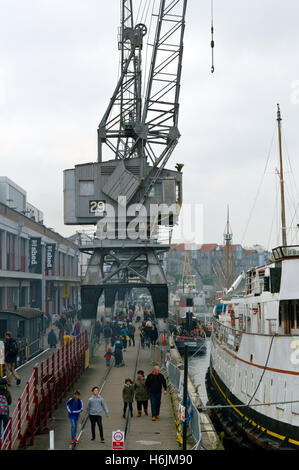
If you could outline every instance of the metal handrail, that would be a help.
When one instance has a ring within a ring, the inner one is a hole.
[[[39,405],[46,397],[46,393],[51,394],[58,380],[63,380],[62,393],[66,384],[70,386],[75,379],[79,378],[80,371],[77,367],[77,363],[88,348],[87,330],[73,338],[70,344],[64,345],[54,353],[40,364],[40,374],[37,366],[34,370],[26,385],[10,418],[8,424],[4,430],[0,439],[0,450],[11,450],[19,438],[20,444],[25,437],[28,426],[32,425],[33,413],[38,410]],[[50,399],[50,405],[45,412],[44,421],[50,416],[52,416],[52,409],[54,405],[54,400]],[[67,383],[66,375],[71,371],[74,366],[76,370]],[[33,434],[30,442],[33,444]],[[27,420],[27,424],[24,431],[24,426]],[[39,428],[42,423],[39,421]]]
[[[201,431],[200,416],[199,412],[189,393],[189,400],[190,398],[191,408],[191,412],[190,427],[191,433],[193,437],[196,442],[196,444],[193,449],[196,450],[201,450]],[[183,385],[183,381],[181,377],[183,371],[174,364],[169,360],[167,360],[165,366],[167,372],[168,378],[172,386],[176,389],[179,394],[181,394]]]

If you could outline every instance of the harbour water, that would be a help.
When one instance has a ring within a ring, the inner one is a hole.
[[[203,354],[192,357],[190,357],[189,362],[189,374],[192,378],[195,386],[199,386],[198,390],[203,404],[206,404],[208,399],[205,384],[205,378],[206,372],[209,366],[210,354],[210,344],[211,346],[210,338],[207,338],[206,343],[207,348],[205,353]]]

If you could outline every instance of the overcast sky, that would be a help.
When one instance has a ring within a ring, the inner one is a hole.
[[[278,221],[274,218],[276,197],[278,157],[276,133],[267,170],[252,216],[248,222],[263,174],[276,124],[276,102],[281,104],[284,133],[293,173],[286,169],[286,179],[297,181],[299,173],[299,141],[298,128],[299,106],[299,27],[299,0],[214,0],[215,54],[215,73],[211,75],[210,22],[210,0],[188,0],[179,123],[181,139],[172,157],[170,168],[177,162],[184,162],[184,201],[203,205],[204,217],[204,243],[222,242],[227,203],[230,207],[231,223],[235,242],[250,245],[258,243],[268,247],[276,244]],[[73,234],[74,228],[63,224],[63,170],[80,163],[97,161],[97,127],[116,84],[118,71],[117,31],[119,24],[119,0],[0,0],[0,128],[1,176],[7,176],[28,191],[28,201],[44,211],[46,225],[65,235]],[[287,225],[291,224],[298,199],[296,184],[287,191],[288,204]],[[293,225],[299,223],[299,215],[293,219]],[[139,0],[134,2],[138,9]]]

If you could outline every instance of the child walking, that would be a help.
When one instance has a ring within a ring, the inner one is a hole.
[[[83,409],[83,403],[81,399],[80,398],[80,394],[79,390],[75,390],[73,396],[73,398],[71,398],[67,401],[66,406],[71,424],[71,433],[72,443],[77,442],[76,438],[77,428],[79,417]]]
[[[125,380],[125,384],[122,391],[122,395],[124,404],[123,413],[123,418],[127,417],[126,416],[126,412],[128,405],[131,415],[132,418],[133,416],[133,402],[134,398],[135,390],[133,383],[131,379],[128,378]]]
[[[111,358],[113,355],[111,348],[108,348],[107,352],[105,353],[104,357],[106,361],[106,366],[109,367],[110,367],[110,362]]]

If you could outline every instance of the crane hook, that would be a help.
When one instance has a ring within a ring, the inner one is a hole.
[[[214,64],[214,44],[215,46],[214,37],[214,14],[213,9],[214,11],[213,4],[213,0],[211,0],[211,42],[212,60],[211,73],[214,73],[215,69]]]

